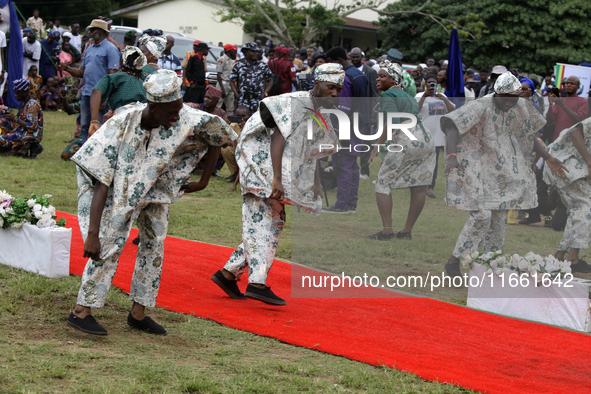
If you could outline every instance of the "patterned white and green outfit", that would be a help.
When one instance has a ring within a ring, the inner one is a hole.
[[[313,108],[312,99],[309,92],[296,92],[267,98],[262,101],[259,109],[246,123],[237,144],[236,157],[240,172],[240,180],[243,196],[243,220],[242,243],[232,255],[224,268],[239,278],[249,266],[249,283],[265,284],[268,273],[273,263],[279,235],[285,223],[284,204],[297,206],[307,212],[319,215],[322,207],[322,200],[318,195],[315,199],[313,190],[317,159],[332,154],[336,150],[319,150],[319,144],[330,144],[336,148],[339,144],[334,130],[329,123],[329,129],[319,128],[317,124],[313,123],[313,140],[307,140],[308,108]],[[284,201],[268,199],[272,192],[272,183],[274,176],[271,157],[271,137],[273,130],[264,126],[260,112],[271,115],[285,141],[282,159],[282,183],[284,190]]]
[[[382,93],[379,106],[379,112],[386,113],[411,113],[417,117],[417,125],[410,131],[417,140],[411,140],[405,133],[398,129],[393,133],[392,142],[402,147],[402,152],[395,152],[399,147],[388,152],[384,158],[377,177],[375,189],[376,193],[390,195],[391,190],[405,188],[430,185],[432,181],[433,173],[435,166],[435,149],[434,140],[429,130],[425,128],[422,122],[417,101],[405,92],[397,88],[392,88]],[[394,124],[407,119],[395,120]]]
[[[160,127],[150,130],[143,130],[140,126],[142,112],[147,104],[127,105],[126,110],[116,115],[103,125],[71,159],[77,164],[79,194],[78,213],[82,235],[85,240],[88,232],[95,179],[109,188],[106,202],[101,219],[99,239],[101,243],[100,261],[89,260],[84,271],[77,304],[90,307],[102,307],[118,263],[118,259],[128,238],[132,224],[137,219],[141,242],[139,246],[135,269],[131,284],[130,299],[144,306],[154,306],[159,286],[163,260],[163,245],[167,230],[169,209],[169,204],[176,202],[182,195],[181,186],[189,182],[191,173],[210,145],[219,146],[238,137],[221,118],[184,106],[180,113],[180,120],[171,128]]]
[[[548,148],[551,155],[564,163],[569,171],[566,178],[561,178],[557,176],[548,168],[547,163],[544,167],[544,180],[557,188],[563,202],[568,210],[567,223],[558,250],[568,252],[571,248],[580,249],[587,249],[590,241],[591,227],[591,186],[588,175],[588,166],[572,142],[572,132],[578,127],[582,127],[586,147],[591,153],[591,118],[589,118],[564,131],[560,135]]]
[[[224,268],[239,278],[248,267],[249,283],[265,284],[274,260],[280,234],[285,224],[285,213],[284,204],[277,200],[258,197],[251,194],[243,196],[242,218],[243,224],[242,244],[234,251]]]
[[[470,216],[459,237],[452,255],[458,258],[465,254],[479,249],[481,243],[485,241],[485,247],[500,249],[504,246],[507,215],[507,211],[513,209],[529,209],[537,206],[536,184],[531,165],[535,157],[534,148],[535,133],[543,127],[545,120],[530,104],[520,98],[516,105],[505,113],[495,106],[492,94],[469,103],[442,117],[441,122],[442,130],[446,133],[452,123],[458,130],[457,159],[462,171],[454,169],[446,179],[446,203],[461,210],[470,211]]]
[[[483,244],[483,251],[486,253],[497,250],[502,250],[505,242],[506,228],[508,214],[508,210],[480,210],[478,211],[471,211],[467,221],[460,234],[453,252],[453,256],[459,258],[463,255],[479,249],[481,244]]]

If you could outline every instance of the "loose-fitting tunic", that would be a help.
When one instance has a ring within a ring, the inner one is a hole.
[[[192,170],[210,145],[218,146],[237,136],[219,117],[185,107],[180,112],[180,120],[171,128],[160,127],[150,130],[143,130],[140,125],[142,113],[147,104],[137,104],[119,108],[120,112],[104,124],[71,159],[78,165],[79,204],[78,209],[79,222],[83,238],[87,237],[90,218],[90,209],[94,193],[94,187],[91,177],[109,187],[101,222],[99,237],[101,249],[98,261],[89,260],[85,268],[77,303],[91,307],[102,307],[117,267],[118,259],[128,238],[132,223],[137,219],[141,239],[130,291],[130,299],[145,306],[154,306],[158,292],[164,254],[164,240],[167,232],[169,204],[175,202],[183,193],[179,188],[188,181]]]
[[[140,204],[154,203],[169,204],[178,200],[184,192],[179,189],[189,181],[191,172],[197,163],[206,152],[209,145],[220,146],[226,142],[238,138],[233,130],[218,117],[184,106],[180,113],[180,120],[170,129],[160,127],[150,130],[144,130],[140,127],[141,115],[147,104],[128,105],[126,110],[116,115],[104,124],[71,159],[86,173],[110,188],[109,193],[112,197],[112,207],[105,209],[103,216],[108,215],[115,226],[129,218]],[[79,211],[90,213],[91,195],[86,200],[80,196]]]
[[[535,157],[534,148],[535,133],[545,124],[545,119],[526,100],[520,99],[516,105],[505,113],[495,106],[492,94],[469,103],[442,117],[441,122],[442,129],[446,134],[452,124],[458,129],[457,159],[463,171],[453,169],[446,179],[446,200],[448,205],[467,211],[492,210],[527,209],[537,207],[536,181],[531,165]]]
[[[574,145],[572,139],[572,133],[578,126],[582,126],[583,136],[587,150],[591,152],[591,118],[588,118],[561,133],[553,143],[548,146],[549,152],[552,156],[563,162],[569,171],[566,178],[557,177],[545,164],[544,168],[544,180],[557,188],[563,202],[568,209],[568,217],[562,240],[557,250],[567,251],[571,248],[582,249],[587,249],[591,240],[591,186],[588,176],[588,166]]]
[[[392,88],[382,93],[380,101],[379,111],[384,117],[384,134],[387,128],[385,114],[397,112],[414,114],[417,118],[417,125],[409,130],[418,140],[412,140],[400,129],[393,131],[392,142],[401,146],[389,146],[392,150],[387,153],[378,174],[375,191],[382,194],[390,194],[390,190],[404,188],[427,185],[431,184],[435,165],[435,147],[433,138],[430,132],[422,123],[418,105],[415,99],[400,89]],[[407,119],[394,120],[397,123],[403,122]],[[400,150],[402,145],[402,152],[392,152]]]
[[[579,179],[588,178],[588,172],[587,165],[573,143],[572,138],[572,133],[577,126],[582,127],[583,136],[587,150],[591,152],[591,118],[588,118],[561,133],[559,137],[551,144],[548,147],[550,154],[557,159],[563,162],[569,171],[566,175],[566,179],[557,176],[549,169],[547,165],[544,166],[544,180],[548,183],[556,186],[560,188],[570,184]]]
[[[271,195],[273,176],[274,178],[271,156],[271,137],[273,130],[266,127],[261,119],[261,110],[268,110],[285,140],[285,146],[282,159],[282,183],[285,192],[284,203],[298,206],[310,213],[319,214],[322,206],[321,197],[314,198],[313,187],[317,159],[334,153],[338,144],[337,135],[329,122],[327,131],[326,127],[321,128],[313,121],[313,140],[307,140],[309,112],[306,108],[313,108],[312,100],[309,92],[296,92],[267,98],[262,101],[259,109],[246,123],[237,144],[236,157],[240,172],[240,180],[243,194],[251,193],[258,197],[267,198]],[[319,149],[320,144],[331,145],[335,149]]]

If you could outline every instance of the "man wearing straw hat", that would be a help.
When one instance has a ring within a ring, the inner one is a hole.
[[[90,103],[90,98],[94,86],[98,83],[101,78],[111,72],[115,72],[119,71],[120,54],[118,49],[111,43],[106,38],[109,31],[107,22],[99,19],[94,19],[88,28],[89,35],[94,40],[94,44],[89,46],[84,53],[79,69],[70,66],[66,64],[58,64],[58,69],[69,72],[72,76],[84,79],[84,84],[80,91],[82,96],[80,101],[81,117],[81,124],[82,130],[80,138],[85,142],[88,138],[88,132],[91,120]],[[103,114],[100,114],[98,123],[102,118]]]

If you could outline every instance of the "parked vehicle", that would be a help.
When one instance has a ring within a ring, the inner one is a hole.
[[[197,39],[188,37],[181,33],[179,33],[164,31],[163,34],[173,36],[175,40],[175,44],[171,52],[181,59],[185,59],[187,52],[193,52],[193,42]],[[223,48],[218,46],[210,46],[210,50],[206,59],[207,63],[206,78],[209,82],[213,84],[217,83],[217,70],[216,72],[217,61],[223,52]],[[138,40],[142,33],[142,30],[137,28],[125,26],[111,26],[110,36],[120,45],[123,45],[124,35],[131,30],[136,31],[138,35]]]
[[[170,35],[175,37],[176,39],[176,36],[184,37],[188,37],[185,34],[177,32],[169,31],[164,30],[163,33],[165,35]]]
[[[118,44],[120,47],[123,43],[125,34],[129,31],[135,31],[137,34],[139,39],[143,31],[137,28],[125,26],[111,26],[110,33],[110,37],[114,39]]]
[[[407,69],[414,70],[415,70],[418,65],[408,64],[403,64],[402,66],[404,70],[409,70]]]

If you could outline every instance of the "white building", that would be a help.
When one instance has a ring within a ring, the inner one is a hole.
[[[243,44],[250,41],[254,41],[254,37],[244,33],[242,28],[242,24],[237,22],[220,22],[220,16],[216,14],[225,8],[221,0],[152,0],[110,12],[115,24],[118,17],[123,18],[138,19],[138,28],[143,30],[151,28],[178,32],[199,40],[217,45],[218,42],[237,44]],[[371,22],[378,19],[378,14],[368,10],[363,10],[352,14],[356,18],[344,18],[347,25],[329,28],[329,34],[319,43],[326,49],[336,45],[342,45],[348,48],[358,46],[364,49],[368,47],[373,48],[380,45],[383,36],[377,34],[378,26],[373,26]],[[331,6],[332,2],[325,6]]]
[[[134,19],[138,20],[138,28],[143,30],[148,29],[158,29],[178,32],[199,40],[217,45],[218,42],[240,44],[253,40],[243,32],[241,24],[230,22],[221,23],[217,12],[224,8],[221,1],[215,0],[151,0],[111,12],[111,16],[116,23],[117,17]]]

